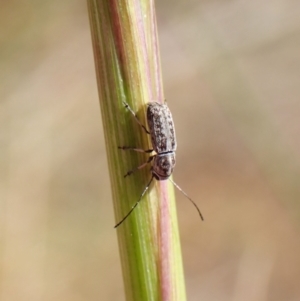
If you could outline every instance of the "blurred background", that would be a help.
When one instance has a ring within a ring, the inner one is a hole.
[[[178,141],[177,162],[174,179],[197,203],[205,216],[205,222],[201,223],[196,211],[182,195],[177,192],[177,200],[188,300],[277,301],[300,301],[300,17],[300,2],[296,0],[157,1],[157,12],[165,93],[175,121]],[[97,90],[86,1],[73,0],[61,1],[1,1],[0,20],[0,296],[0,301],[39,300],[124,300],[123,288],[113,212]]]

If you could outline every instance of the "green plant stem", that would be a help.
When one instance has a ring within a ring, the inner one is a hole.
[[[88,4],[100,102],[107,153],[116,220],[120,221],[127,213],[140,196],[145,186],[149,182],[151,175],[149,166],[124,179],[123,175],[129,170],[141,164],[147,160],[147,155],[128,151],[119,150],[118,146],[134,146],[146,149],[151,148],[149,138],[136,122],[130,112],[124,108],[123,102],[128,103],[137,114],[140,121],[145,125],[145,105],[150,101],[164,101],[158,46],[154,2],[150,0],[88,0]],[[173,187],[169,181],[154,181],[149,190],[135,210],[117,229],[126,296],[126,300],[144,301],[153,300],[183,301],[186,299],[180,246]]]

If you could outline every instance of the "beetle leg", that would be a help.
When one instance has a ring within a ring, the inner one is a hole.
[[[153,149],[146,150],[138,148],[127,146],[118,146],[119,149],[126,150],[132,150],[138,152],[150,153],[153,152]]]
[[[156,155],[152,156],[150,156],[148,160],[146,160],[148,161],[139,166],[127,172],[124,176],[124,178],[130,175],[136,171],[141,169],[145,167],[145,166],[151,162]]]
[[[151,134],[150,133],[142,123],[141,123],[136,114],[128,104],[124,101],[123,102],[123,103],[126,109],[127,108],[129,110],[134,117],[136,121],[143,129],[147,134]]]

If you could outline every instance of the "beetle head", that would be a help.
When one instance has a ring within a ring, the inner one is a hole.
[[[153,176],[158,180],[163,180],[168,179],[171,175],[175,166],[176,162],[175,158],[175,154],[174,152],[170,152],[170,153],[163,154],[159,154],[155,156],[152,169]]]

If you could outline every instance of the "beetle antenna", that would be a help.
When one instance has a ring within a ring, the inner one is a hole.
[[[149,187],[154,177],[153,174],[151,178],[151,179],[147,185],[146,186],[139,199],[133,206],[128,213],[124,216],[122,220],[115,225],[114,228],[116,228],[122,224],[133,211],[142,199]]]
[[[183,193],[190,201],[195,207],[197,210],[199,214],[202,221],[204,221],[203,215],[202,214],[199,208],[196,204],[182,189],[170,178],[169,179],[177,189]]]

